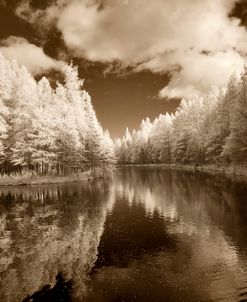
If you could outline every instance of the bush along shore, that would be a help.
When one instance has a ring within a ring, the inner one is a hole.
[[[28,185],[51,184],[55,184],[75,182],[81,182],[90,181],[110,176],[113,168],[107,167],[98,167],[96,168],[92,168],[86,171],[82,172],[71,173],[66,175],[51,175],[53,174],[40,175],[33,171],[26,171],[19,173],[4,174],[0,176],[0,186],[23,186]]]

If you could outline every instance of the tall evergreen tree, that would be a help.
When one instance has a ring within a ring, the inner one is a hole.
[[[230,90],[231,96],[233,95],[235,100],[231,103],[230,114],[230,136],[226,139],[226,143],[223,150],[223,155],[229,157],[230,161],[236,163],[247,162],[247,67],[246,67],[241,77],[240,84],[239,83],[238,95],[235,91],[234,87]]]
[[[85,169],[85,164],[96,166],[104,162],[113,162],[113,146],[109,134],[104,132],[98,121],[89,95],[82,89],[83,81],[79,79],[77,67],[65,64],[62,70],[65,81],[64,85],[58,83],[56,88],[52,89],[48,80],[44,77],[37,83],[24,66],[19,67],[15,61],[8,61],[0,53],[0,165],[2,173],[8,173],[25,169],[35,170],[39,173],[47,173],[52,170],[58,173],[63,173]]]

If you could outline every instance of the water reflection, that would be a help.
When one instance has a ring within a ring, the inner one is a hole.
[[[220,178],[186,172],[169,171],[161,168],[144,167],[119,169],[113,179],[78,185],[48,186],[0,189],[0,301],[28,301],[40,299],[40,295],[47,300],[38,301],[85,301],[167,301],[247,301],[247,220],[246,185],[236,184]],[[64,291],[64,296],[58,296]]]
[[[56,277],[56,283],[54,287],[52,289],[50,285],[45,285],[42,289],[36,292],[30,296],[29,294],[22,302],[45,302],[49,301],[58,302],[64,301],[62,302],[71,302],[72,300],[71,295],[72,283],[69,279],[69,281],[64,280],[64,279],[61,273],[58,273]]]
[[[246,186],[234,185],[229,181],[209,176],[186,172],[164,171],[163,169],[138,167],[122,170],[112,186],[115,202],[112,212],[108,214],[99,247],[99,253],[92,279],[87,283],[90,290],[86,301],[245,301],[247,297],[247,263],[246,226],[247,206],[245,198],[247,192]]]
[[[109,185],[101,180],[90,185],[37,187],[29,188],[13,189],[10,194],[6,189],[1,191],[1,218],[0,283],[0,301],[22,301],[25,296],[30,295],[48,284],[52,287],[55,285],[57,273],[62,272],[64,278],[68,280],[73,279],[73,295],[80,297],[85,290],[84,284],[87,273],[91,268],[97,257],[97,249],[102,232],[107,210],[107,203],[105,203],[109,189]]]

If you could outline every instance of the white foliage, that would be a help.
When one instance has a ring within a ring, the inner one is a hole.
[[[67,170],[72,168],[80,169],[84,169],[84,165],[98,165],[102,163],[111,162],[113,158],[114,146],[108,132],[104,132],[97,119],[90,96],[86,91],[82,90],[83,81],[79,79],[77,66],[69,65],[64,65],[62,71],[66,80],[64,85],[57,83],[55,90],[51,87],[49,81],[44,77],[37,83],[24,66],[19,67],[15,61],[8,62],[0,53],[0,153],[1,163],[4,163],[3,169],[7,169],[9,173],[14,165],[19,169],[23,166],[43,172],[47,172],[51,169],[58,169],[58,172]]]

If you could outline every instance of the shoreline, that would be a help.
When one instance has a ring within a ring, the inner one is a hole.
[[[21,175],[6,175],[0,176],[0,187],[26,186],[47,185],[58,184],[79,183],[83,183],[100,179],[104,178],[112,172],[115,168],[122,167],[161,167],[173,170],[182,171],[189,171],[198,173],[203,173],[215,176],[221,175],[232,180],[237,181],[242,181],[247,183],[247,166],[243,166],[232,165],[228,166],[218,165],[202,165],[198,166],[186,164],[176,164],[154,163],[148,164],[118,164],[111,168],[112,169],[97,168],[83,172],[77,173],[73,173],[69,175],[65,176],[43,175],[34,175],[30,172],[26,172],[25,174]]]
[[[142,167],[140,166],[147,167],[164,167],[172,170],[191,171],[196,172],[200,172],[217,176],[220,175],[230,178],[234,180],[243,181],[247,182],[247,165],[232,165],[226,166],[217,164],[199,165],[197,166],[189,164],[174,164],[156,163],[152,163],[150,164],[135,164],[119,165],[116,166],[120,167],[125,167],[123,166],[129,167],[133,166],[134,167]]]
[[[0,176],[0,188],[2,187],[27,186],[45,185],[73,183],[80,183],[92,181],[104,178],[109,175],[109,171],[102,168],[97,168],[83,172],[77,173],[73,173],[66,176],[43,175],[35,175],[30,172],[26,172],[25,174],[21,175],[15,174],[17,175],[6,175]]]

